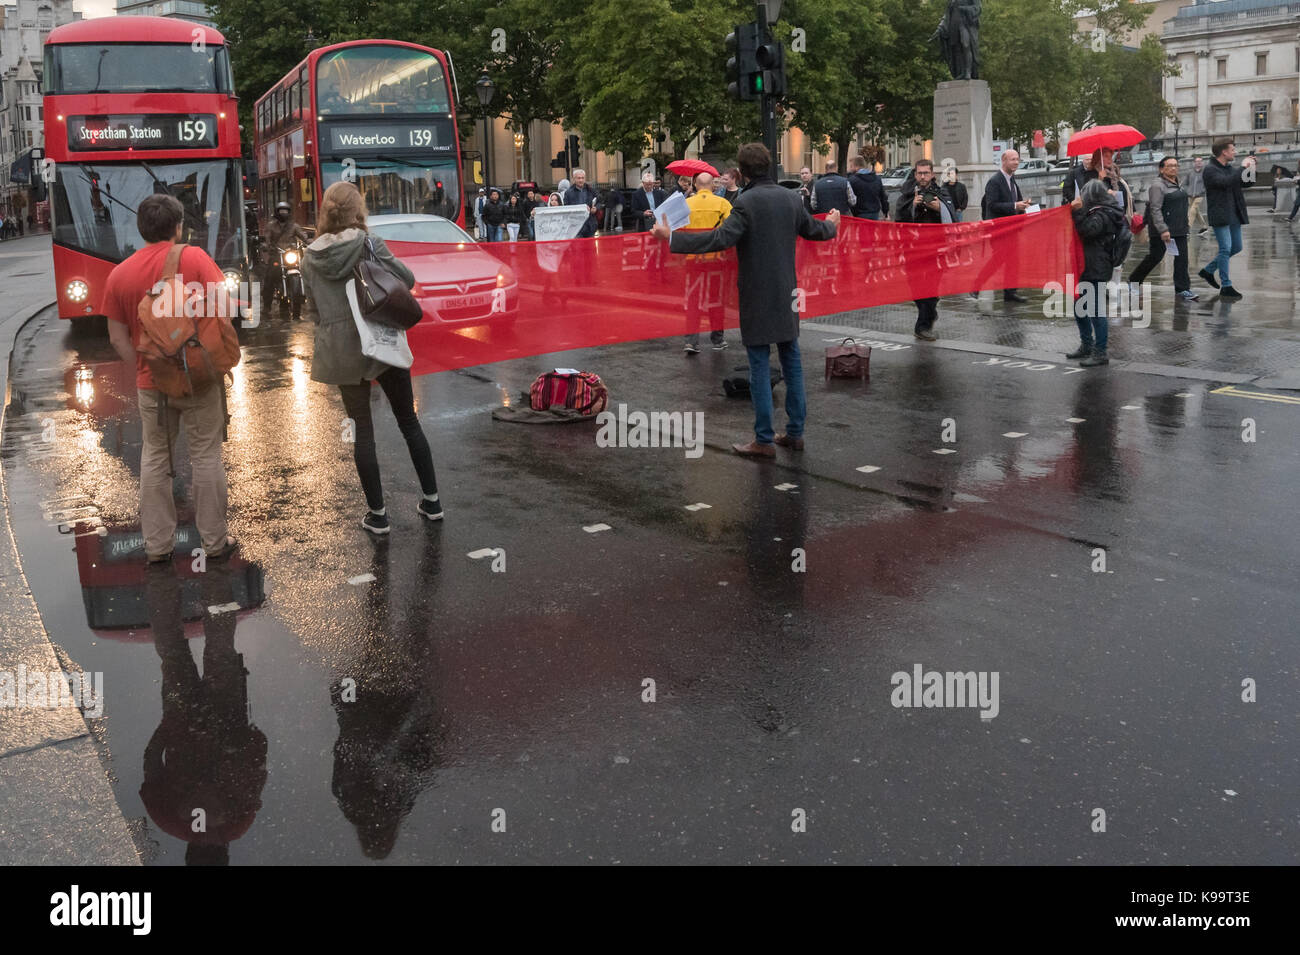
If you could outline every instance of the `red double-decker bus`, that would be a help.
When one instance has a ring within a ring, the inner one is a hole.
[[[232,289],[248,276],[248,245],[242,205],[243,177],[237,107],[228,49],[220,32],[186,21],[154,17],[119,16],[75,22],[53,29],[46,40],[43,75],[45,148],[52,167],[44,170],[50,188],[54,267],[60,318],[82,319],[103,314],[102,299],[110,269],[145,244],[136,227],[137,204],[153,193],[171,193],[185,208],[184,241],[204,248],[222,268]]]
[[[256,103],[255,118],[260,218],[264,229],[278,202],[289,201],[297,221],[305,227],[314,227],[320,194],[332,183],[344,179],[357,183],[372,214],[421,213],[441,215],[463,226],[464,216],[460,180],[460,149],[455,112],[455,79],[448,55],[441,51],[401,41],[359,40],[315,49]]]

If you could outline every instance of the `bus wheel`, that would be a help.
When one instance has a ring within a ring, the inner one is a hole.
[[[106,320],[103,316],[92,316],[77,316],[71,319],[72,329],[74,336],[84,338],[101,336],[107,333]]]

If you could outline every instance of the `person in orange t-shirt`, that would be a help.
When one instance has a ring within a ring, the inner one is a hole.
[[[184,421],[190,457],[197,526],[208,559],[224,559],[235,549],[236,541],[228,535],[226,478],[222,456],[224,421],[223,384],[191,397],[166,397],[158,389],[138,348],[141,332],[138,316],[139,302],[161,278],[167,253],[180,238],[185,210],[174,196],[158,194],[143,199],[137,213],[137,228],[148,244],[112,269],[105,294],[105,309],[111,343],[123,361],[134,363],[143,434],[140,469],[140,517],[147,558],[152,565],[171,561],[177,525],[170,461],[180,425]],[[202,248],[188,246],[182,253],[177,273],[185,282],[200,282],[206,290],[223,288],[224,274]]]

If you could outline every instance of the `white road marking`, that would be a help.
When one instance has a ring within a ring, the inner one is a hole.
[[[1027,433],[1010,431],[1010,432],[1002,433],[1004,437],[1016,439],[1021,438],[1027,435]]]
[[[854,469],[860,472],[869,474],[881,470],[880,466],[865,465]]]
[[[690,504],[684,506],[686,510],[694,512],[704,509],[711,509],[711,505],[702,502],[698,503]]]
[[[798,484],[787,483],[784,483],[773,486],[775,490],[786,492],[797,488]]]
[[[367,573],[355,576],[348,579],[348,583],[355,586],[371,582],[376,580],[375,574],[370,573]]]
[[[935,449],[934,448],[933,453],[940,454],[951,454],[956,453],[955,449],[945,448]]]
[[[583,530],[588,533],[595,533],[612,529],[610,525],[603,523],[599,523],[587,526],[583,526]]]

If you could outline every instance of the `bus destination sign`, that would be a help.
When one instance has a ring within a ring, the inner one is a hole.
[[[401,150],[439,153],[455,151],[452,123],[446,120],[427,120],[396,123],[330,123],[326,128],[330,153],[347,155],[356,152]]]
[[[147,149],[215,149],[218,144],[217,116],[211,114],[154,114],[148,115],[70,116],[67,123],[68,149],[73,151]]]

